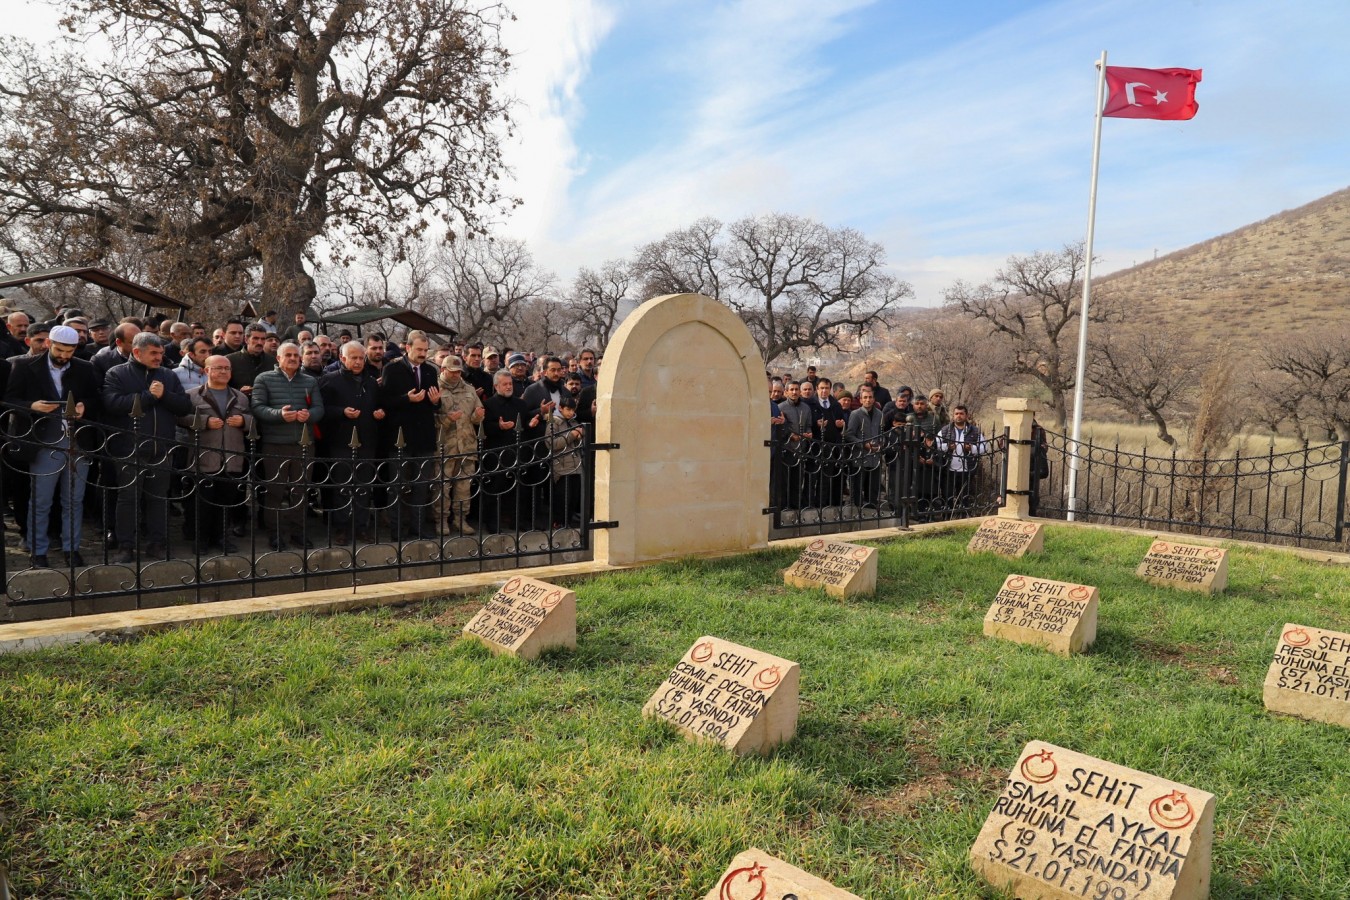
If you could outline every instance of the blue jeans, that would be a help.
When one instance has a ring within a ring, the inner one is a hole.
[[[46,555],[49,549],[48,528],[57,489],[61,492],[61,523],[62,549],[68,552],[80,546],[84,496],[89,466],[88,459],[77,455],[72,459],[64,448],[42,448],[30,466],[32,486],[28,533],[33,555]]]

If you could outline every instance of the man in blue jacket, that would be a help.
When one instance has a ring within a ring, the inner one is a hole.
[[[174,444],[176,417],[190,414],[191,404],[174,372],[162,367],[163,348],[159,338],[149,331],[138,333],[131,342],[131,360],[108,369],[102,388],[104,418],[109,430],[107,448],[113,462],[118,491],[114,532],[120,549],[114,563],[134,563],[139,521],[144,522],[147,540],[142,558],[148,561],[168,556],[167,524],[171,468],[169,457]],[[140,418],[132,417],[138,398]]]

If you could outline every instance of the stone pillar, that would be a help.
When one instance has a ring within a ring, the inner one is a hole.
[[[997,407],[1003,414],[1003,420],[1009,436],[1007,478],[1007,493],[1004,498],[1004,504],[997,513],[1001,517],[1020,519],[1029,517],[1029,491],[1031,487],[1032,438],[1032,425],[1034,414],[1042,408],[1042,402],[1036,399],[1014,398],[1000,398],[997,402]]]
[[[767,546],[769,518],[762,512],[768,504],[770,418],[763,358],[745,324],[723,304],[697,293],[657,297],[644,303],[621,324],[606,350],[597,390],[596,441],[619,444],[619,449],[597,452],[595,516],[598,521],[617,521],[617,527],[595,532],[595,561],[619,564],[705,553],[742,551]]]

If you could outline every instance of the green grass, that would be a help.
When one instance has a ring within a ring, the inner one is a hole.
[[[963,553],[970,530],[882,545],[878,595],[845,603],[780,583],[790,552],[671,564],[579,583],[578,649],[530,664],[491,655],[459,633],[478,602],[453,601],[321,618],[255,619],[182,629],[130,641],[0,658],[0,852],[22,897],[701,897],[736,852],[756,845],[867,898],[993,898],[969,868],[965,856],[1023,743],[1037,738],[1195,786],[1217,795],[1214,898],[1344,898],[1350,896],[1350,734],[1342,728],[1269,715],[1262,707],[1260,686],[1285,620],[1350,631],[1350,572],[1264,551],[1232,550],[1229,592],[1215,599],[1153,587],[1132,577],[1149,539],[1051,527],[1045,556],[1019,563]],[[743,759],[680,739],[669,727],[640,718],[641,706],[689,644],[705,632],[798,661],[803,669],[798,736],[769,759]],[[1099,585],[1102,595],[1097,647],[1073,660],[981,636],[981,619],[1006,574],[1013,570]]]

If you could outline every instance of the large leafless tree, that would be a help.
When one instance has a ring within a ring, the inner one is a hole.
[[[1118,327],[1100,330],[1090,344],[1087,377],[1095,395],[1110,402],[1128,415],[1151,420],[1160,439],[1169,446],[1177,446],[1176,438],[1169,432],[1168,419],[1191,408],[1190,401],[1204,372],[1205,358],[1186,334],[1177,331]]]
[[[630,264],[622,260],[609,260],[598,270],[582,267],[575,278],[567,304],[571,317],[572,329],[579,340],[601,348],[608,344],[623,305],[630,299],[632,277]]]
[[[1013,368],[1012,355],[1006,343],[990,333],[987,328],[969,318],[945,312],[927,318],[905,333],[896,335],[894,342],[901,355],[900,369],[905,382],[922,391],[943,389],[948,406],[963,403],[974,408],[984,406],[996,389],[1009,383]]]
[[[455,328],[462,339],[507,342],[517,346],[534,346],[521,343],[522,325],[530,324],[529,331],[539,335],[555,329],[561,318],[551,310],[530,309],[537,302],[556,303],[556,278],[553,273],[538,266],[524,241],[504,238],[459,240],[442,249],[437,270],[417,304],[418,310]]]
[[[311,304],[316,290],[305,260],[321,236],[333,247],[349,241],[373,243],[424,232],[436,220],[468,234],[478,230],[485,210],[510,203],[499,193],[500,141],[508,126],[505,105],[495,88],[508,63],[497,36],[504,10],[495,3],[452,0],[65,0],[65,22],[77,35],[98,35],[112,55],[85,54],[78,43],[52,53],[12,40],[0,47],[0,223],[62,215],[110,249],[130,233],[146,240],[152,280],[170,292],[201,302],[238,283],[240,271],[259,273],[262,303],[289,311]]]
[[[779,213],[741,219],[724,228],[716,219],[704,219],[638,249],[635,274],[648,293],[701,292],[728,305],[746,322],[768,363],[795,350],[849,347],[883,322],[883,314],[913,294],[911,286],[887,271],[884,247],[851,228],[831,228],[809,218]]]
[[[1082,243],[1074,243],[1057,251],[1011,256],[990,281],[975,285],[960,280],[944,292],[946,304],[985,324],[991,332],[1006,340],[1014,353],[1015,370],[1040,382],[1049,394],[1051,411],[1058,427],[1063,428],[1067,418],[1067,397],[1075,386],[1077,325],[1081,300],[1083,271],[1086,257]],[[1116,311],[1109,298],[1099,292],[1095,297],[1092,319],[1106,323],[1115,317]]]
[[[1344,327],[1281,337],[1268,345],[1263,353],[1264,361],[1274,373],[1274,379],[1266,379],[1266,387],[1277,399],[1263,398],[1266,406],[1289,410],[1303,433],[1320,435],[1333,433],[1342,441],[1350,440],[1350,328]]]

